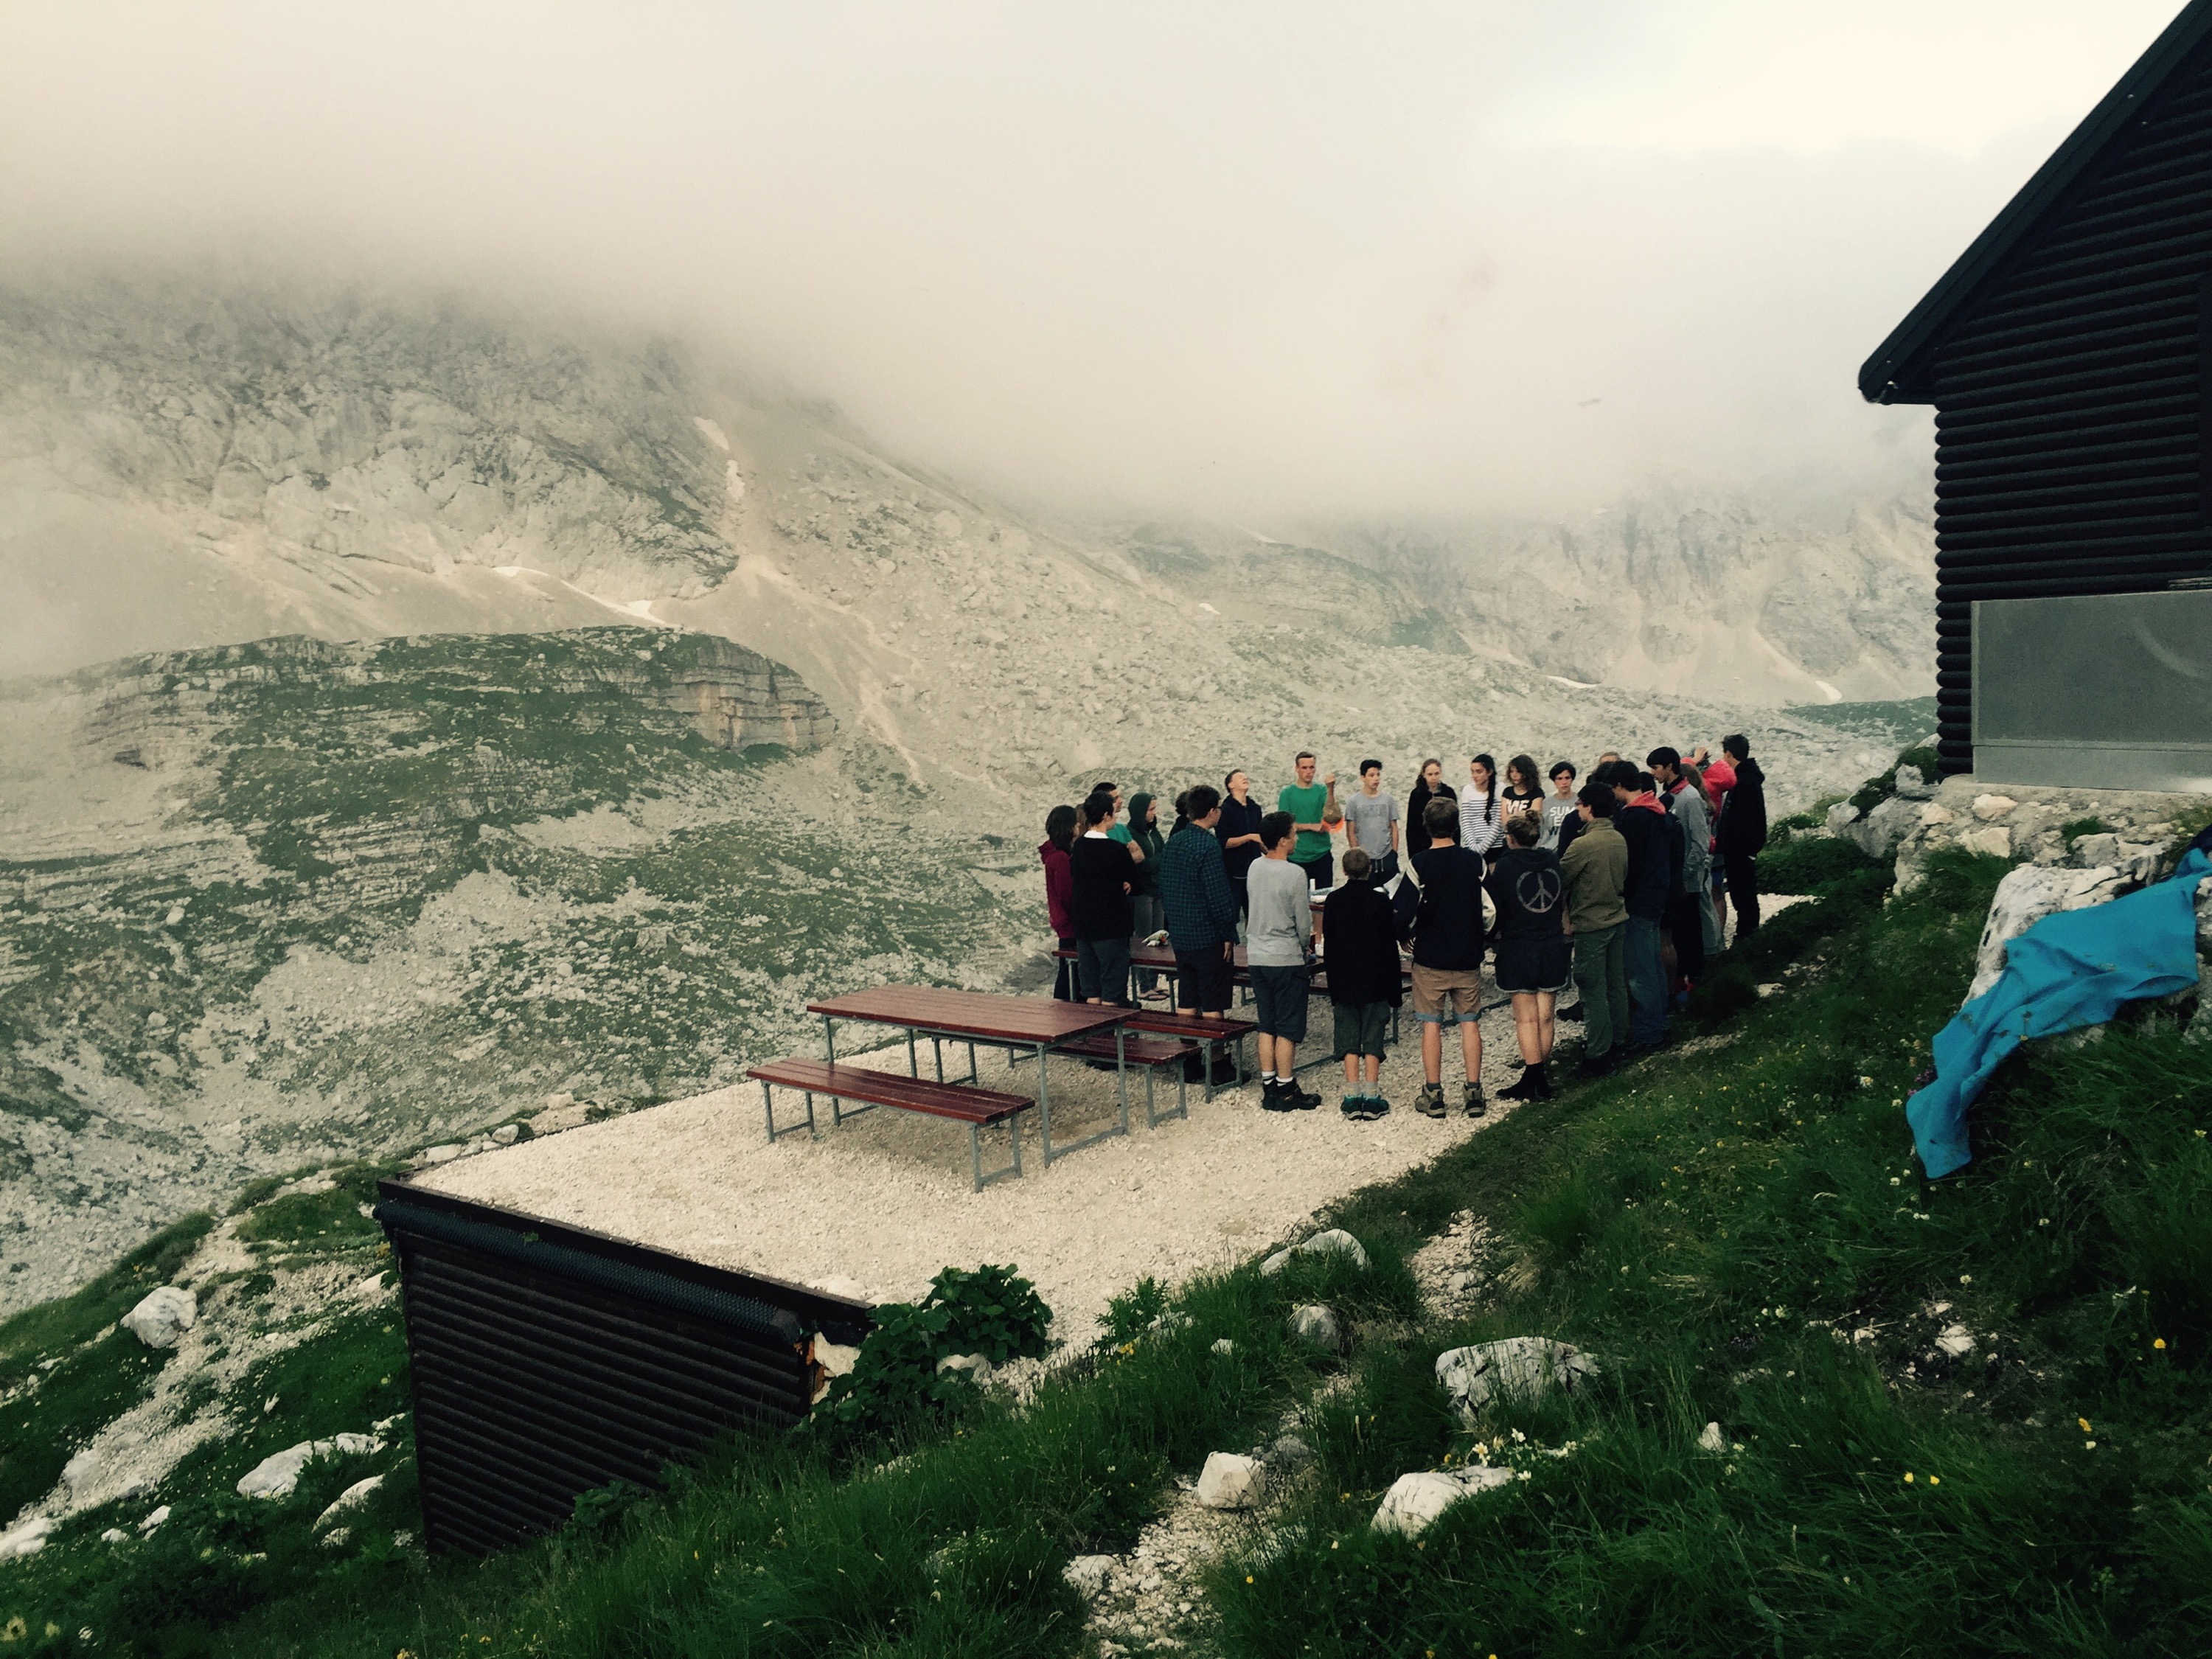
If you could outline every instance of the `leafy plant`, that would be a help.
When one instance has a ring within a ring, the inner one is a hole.
[[[1008,1267],[986,1265],[971,1271],[948,1267],[934,1276],[929,1294],[919,1304],[888,1304],[875,1309],[876,1328],[866,1336],[851,1373],[837,1379],[811,1420],[834,1430],[873,1433],[891,1431],[919,1417],[945,1415],[967,1404],[974,1396],[972,1381],[965,1371],[939,1371],[939,1361],[952,1355],[981,1354],[996,1366],[1017,1357],[1042,1357],[1051,1315],[1030,1283]]]
[[[2063,826],[2061,833],[2065,846],[2070,852],[2077,841],[2087,836],[2111,832],[2112,827],[2100,817],[2093,816],[2072,820]]]
[[[1109,1298],[1106,1322],[1109,1342],[1115,1344],[1129,1342],[1158,1319],[1168,1307],[1167,1293],[1152,1275],[1146,1275],[1128,1291]]]

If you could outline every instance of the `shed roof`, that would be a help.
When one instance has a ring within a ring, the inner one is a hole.
[[[2212,0],[2191,0],[1864,363],[1857,380],[1863,398],[1875,403],[1924,403],[1933,400],[1931,370],[1935,352],[2019,250],[2067,203],[2074,185],[2126,137],[2129,127],[2212,30]]]

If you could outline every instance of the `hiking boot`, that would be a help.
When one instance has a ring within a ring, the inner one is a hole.
[[[1547,1066],[1542,1062],[1524,1071],[1522,1083],[1528,1085],[1529,1092],[1522,1097],[1532,1102],[1548,1100],[1553,1097],[1553,1090],[1549,1081]]]
[[[1595,1059],[1585,1057],[1577,1067],[1577,1077],[1583,1080],[1596,1080],[1610,1076],[1620,1068],[1622,1062],[1619,1050],[1609,1050]]]
[[[1261,1104],[1263,1110],[1276,1112],[1285,1112],[1297,1109],[1294,1101],[1295,1097],[1279,1080],[1264,1083]]]
[[[1239,1069],[1233,1059],[1224,1056],[1213,1061],[1209,1080],[1213,1087],[1237,1085],[1240,1080]]]
[[[1424,1085],[1416,1101],[1415,1109],[1425,1116],[1442,1120],[1448,1113],[1443,1089],[1440,1083],[1430,1083]]]
[[[1464,1085],[1462,1109],[1465,1115],[1470,1118],[1484,1117],[1489,1108],[1480,1082],[1469,1081]]]
[[[1499,1096],[1500,1099],[1526,1100],[1538,1097],[1534,1093],[1538,1067],[1524,1065],[1522,1073],[1514,1084],[1500,1090]]]
[[[1556,1009],[1553,1017],[1556,1021],[1582,1022],[1584,1018],[1583,1006],[1579,1001],[1571,1007]]]
[[[1184,1081],[1190,1084],[1204,1084],[1206,1079],[1206,1070],[1203,1057],[1194,1054],[1184,1060],[1182,1075]]]
[[[1291,1103],[1290,1109],[1304,1110],[1316,1109],[1322,1103],[1322,1097],[1316,1092],[1304,1089],[1292,1079],[1285,1080],[1285,1089]]]

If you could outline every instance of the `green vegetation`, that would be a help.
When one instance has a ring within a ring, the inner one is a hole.
[[[1913,742],[1936,729],[1938,716],[1937,699],[1933,696],[1912,699],[1790,706],[1782,712],[1798,721],[1838,727],[1861,733],[1886,744],[1903,744]]]
[[[966,1372],[939,1370],[940,1360],[978,1353],[995,1367],[1014,1358],[1044,1357],[1050,1314],[1030,1281],[1004,1267],[986,1265],[971,1272],[948,1266],[934,1277],[928,1295],[918,1304],[889,1304],[874,1310],[876,1325],[865,1340],[851,1372],[836,1379],[807,1426],[833,1437],[882,1434],[905,1427],[919,1416],[942,1415],[957,1410],[974,1393]]]
[[[1372,1265],[1302,1255],[1273,1279],[1249,1266],[1169,1294],[1142,1282],[1114,1304],[1111,1338],[1048,1373],[1028,1407],[951,1386],[936,1411],[862,1417],[842,1433],[726,1445],[658,1494],[601,1494],[561,1536],[486,1562],[424,1559],[389,1541],[408,1522],[390,1509],[343,1551],[308,1553],[297,1540],[344,1470],[283,1506],[239,1509],[219,1483],[294,1431],[268,1431],[178,1478],[210,1493],[178,1504],[179,1558],[159,1565],[204,1597],[147,1626],[155,1557],[135,1542],[97,1554],[88,1519],[0,1580],[0,1609],[57,1653],[94,1628],[102,1650],[322,1655],[1075,1654],[1084,1608],[1060,1576],[1072,1555],[1126,1550],[1211,1450],[1246,1449],[1296,1412],[1318,1467],[1208,1578],[1198,1637],[1222,1654],[2199,1653],[2212,1646],[2212,1052],[2182,1040],[2176,1010],[2144,1006],[2090,1042],[2033,1043],[2007,1065],[1976,1109],[1977,1161],[1942,1184],[1918,1177],[1899,1109],[1966,984],[1985,906],[2006,864],[1951,851],[1933,855],[1912,894],[1893,896],[1881,868],[1805,869],[1815,892],[1724,959],[1685,1027],[1700,1043],[1516,1114],[1402,1179],[1351,1195],[1328,1217],[1364,1243]],[[1462,1424],[1433,1381],[1440,1350],[1522,1334],[1573,1342],[1603,1366],[1574,1396],[1504,1399]],[[1006,1269],[946,1277],[894,1342],[909,1370],[968,1341],[1034,1352],[1036,1313]],[[1527,1477],[1457,1505],[1414,1541],[1373,1532],[1374,1506],[1400,1474],[1472,1462]],[[1487,1222],[1480,1297],[1464,1316],[1424,1313],[1407,1259],[1468,1210]],[[304,1345],[254,1378],[253,1391],[325,1390],[332,1420],[373,1414],[385,1390]],[[1310,1300],[1335,1306],[1359,1337],[1348,1362],[1293,1346],[1285,1316]],[[335,1215],[285,1199],[255,1231],[321,1245]],[[373,1321],[337,1321],[329,1339],[365,1360],[385,1336]]]
[[[2101,819],[2094,816],[2071,820],[2063,826],[2061,833],[2066,848],[2070,854],[2077,841],[2087,836],[2110,833],[2112,827]]]

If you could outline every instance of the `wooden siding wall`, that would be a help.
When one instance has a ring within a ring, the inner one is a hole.
[[[1995,283],[1936,356],[1939,732],[1946,771],[1971,769],[1971,604],[1978,599],[2152,591],[2212,572],[2212,530],[2208,530],[2203,332],[2206,282],[2212,274],[2212,53],[2203,52],[2170,80],[2163,94],[2061,216]]]

